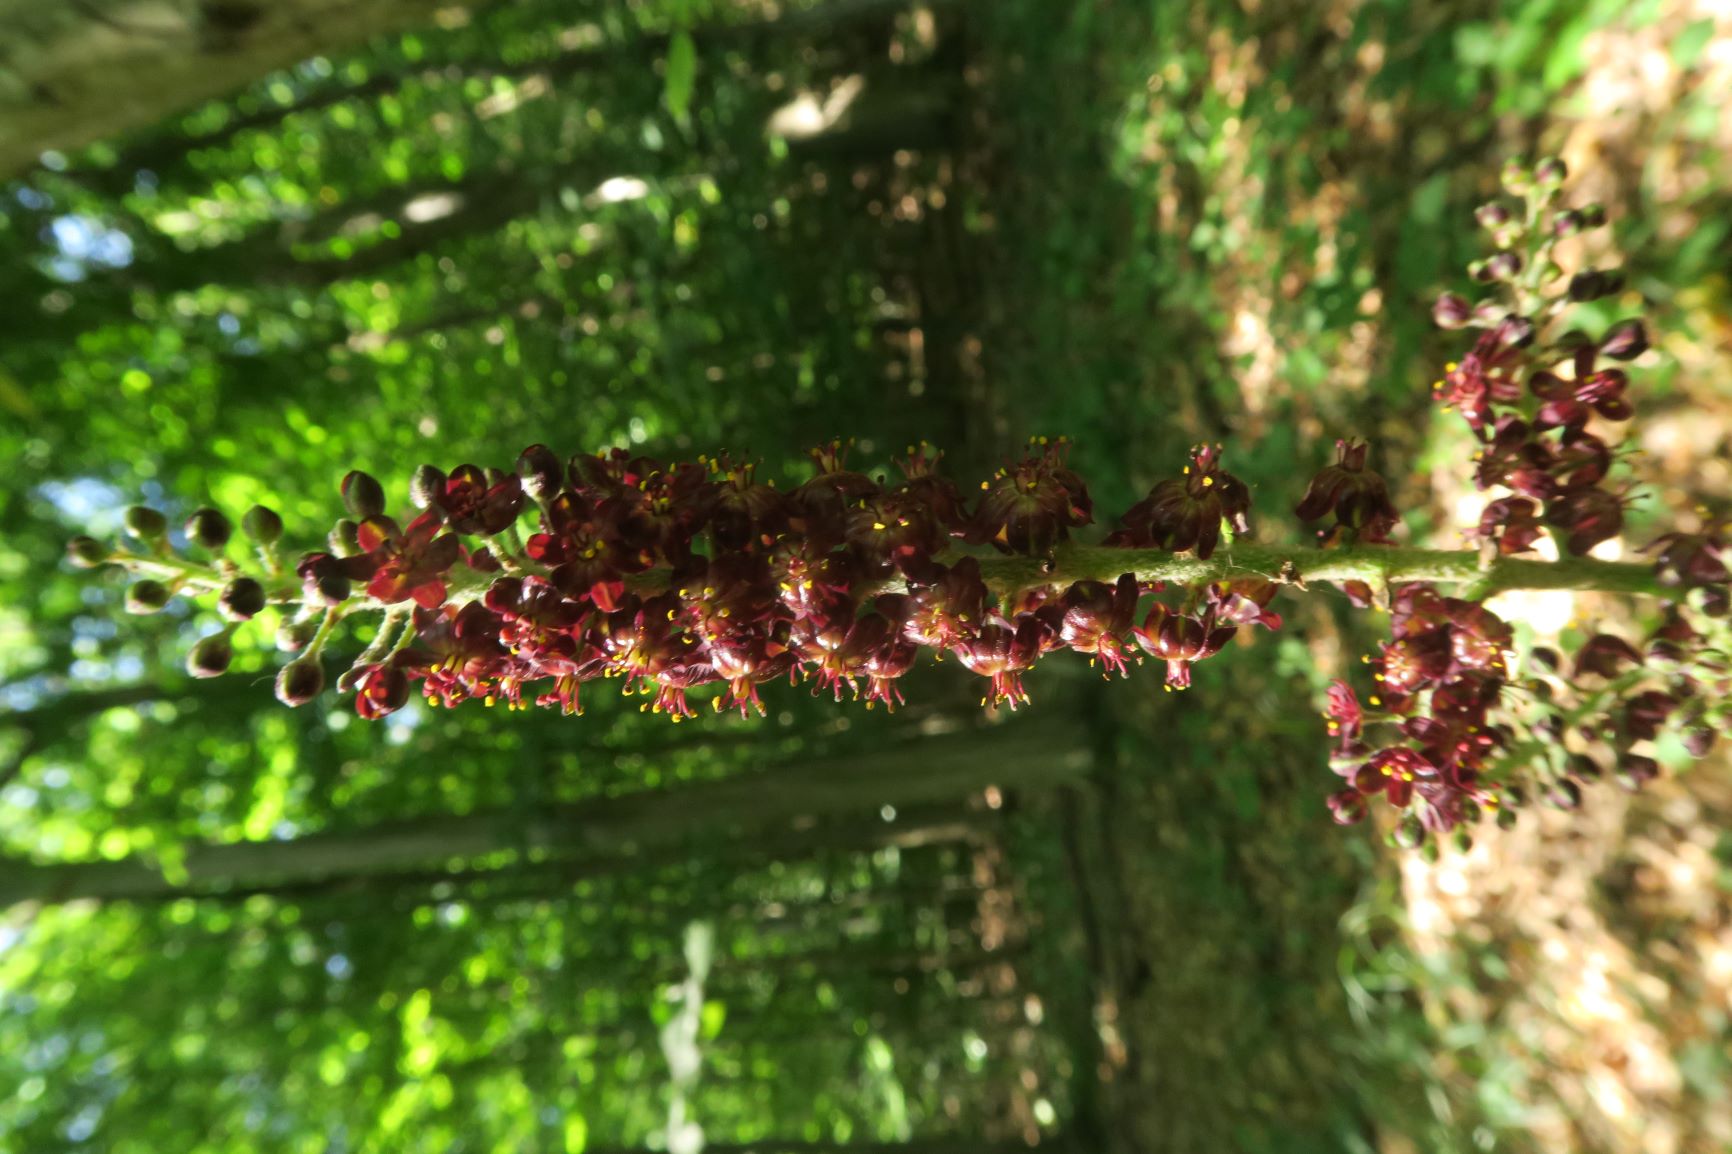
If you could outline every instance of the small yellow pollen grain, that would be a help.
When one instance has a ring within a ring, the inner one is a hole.
[[[1373,695],[1368,698],[1369,703],[1375,706],[1380,706],[1382,703],[1380,697]]]

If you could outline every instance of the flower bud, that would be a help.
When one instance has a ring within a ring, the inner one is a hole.
[[[1682,733],[1682,742],[1688,753],[1694,758],[1703,758],[1712,750],[1716,739],[1715,731],[1709,726],[1702,724],[1688,726]]]
[[[1409,813],[1402,818],[1394,832],[1394,839],[1397,845],[1406,849],[1415,849],[1425,842],[1426,832],[1423,824],[1417,815]]]
[[[561,461],[547,446],[538,443],[527,447],[519,456],[516,467],[522,481],[524,492],[532,499],[539,502],[550,500],[560,489],[564,471]]]
[[[1649,348],[1645,327],[1639,319],[1627,319],[1614,324],[1600,344],[1600,350],[1603,354],[1616,360],[1628,361],[1638,357]]]
[[[1621,759],[1616,775],[1617,783],[1626,790],[1634,792],[1659,776],[1659,764],[1650,757],[1633,754],[1625,754]]]
[[[231,581],[222,589],[218,602],[219,611],[225,619],[234,622],[248,621],[265,608],[267,601],[266,592],[261,584],[253,578],[242,576]]]
[[[300,707],[313,701],[323,689],[325,684],[325,675],[317,657],[309,656],[292,661],[282,668],[276,680],[275,693],[279,701],[291,707]]]
[[[1583,206],[1577,210],[1585,228],[1597,228],[1602,226],[1606,223],[1607,217],[1603,205],[1593,203]]]
[[[336,523],[328,534],[327,541],[332,552],[340,557],[353,556],[363,552],[359,538],[359,527],[354,520],[342,519]]]
[[[323,575],[315,579],[308,586],[308,593],[315,597],[319,603],[329,606],[341,605],[348,600],[353,591],[352,582],[344,575]]]
[[[1500,175],[1502,185],[1506,191],[1513,195],[1524,196],[1533,186],[1532,177],[1526,166],[1517,160],[1511,159],[1505,163]]]
[[[1569,760],[1569,773],[1578,780],[1587,781],[1599,780],[1603,775],[1604,771],[1598,762],[1586,754],[1577,753],[1571,756]]]
[[[1474,843],[1470,831],[1463,827],[1459,827],[1453,831],[1451,837],[1452,845],[1457,852],[1464,853],[1471,851]]]
[[[1580,808],[1582,797],[1579,784],[1565,777],[1554,783],[1547,792],[1546,799],[1552,806],[1561,810],[1572,811]]]
[[[359,470],[352,470],[343,477],[340,486],[345,506],[357,521],[383,515],[385,507],[385,494],[380,482],[369,474]]]
[[[318,632],[319,622],[317,617],[297,620],[289,619],[283,621],[277,630],[276,645],[280,651],[292,653],[301,651],[311,642]]]
[[[186,666],[188,674],[196,678],[209,678],[219,676],[227,671],[232,660],[233,650],[229,632],[225,630],[205,637],[195,644],[187,655]]]
[[[1466,325],[1472,314],[1472,306],[1465,298],[1455,293],[1445,292],[1439,296],[1433,306],[1432,315],[1435,323],[1442,329],[1457,329]]]
[[[1537,329],[1533,321],[1528,317],[1512,314],[1504,319],[1501,327],[1504,343],[1513,348],[1523,348],[1533,343],[1537,334]]]
[[[280,517],[274,510],[262,505],[253,505],[243,517],[242,527],[247,536],[260,545],[267,546],[275,544],[282,537],[284,525]]]
[[[136,615],[148,615],[160,611],[168,602],[172,595],[168,588],[158,581],[151,579],[142,579],[133,583],[126,592],[125,607],[127,612]]]
[[[1496,823],[1500,829],[1506,831],[1514,828],[1518,822],[1518,813],[1512,808],[1500,808],[1497,813]]]
[[[1477,327],[1492,328],[1500,324],[1508,314],[1505,305],[1494,299],[1488,299],[1475,306],[1471,323]]]
[[[67,556],[70,563],[76,567],[86,569],[98,567],[108,561],[109,551],[102,543],[91,537],[79,534],[67,542]]]
[[[144,541],[154,541],[159,539],[165,534],[167,527],[166,519],[162,513],[146,506],[132,506],[124,513],[124,524],[128,532],[137,539]]]
[[[329,553],[320,552],[304,555],[296,566],[296,574],[302,581],[305,601],[309,604],[340,605],[350,597],[352,586],[349,572],[341,559]]]
[[[228,541],[232,533],[232,525],[226,516],[214,508],[205,507],[195,511],[185,522],[184,531],[188,540],[202,548],[214,552],[221,549]]]
[[[444,491],[446,479],[445,474],[438,468],[429,464],[423,464],[416,469],[411,478],[410,485],[410,493],[411,501],[417,509],[425,510],[433,506],[438,497]]]
[[[1551,221],[1551,228],[1553,235],[1559,238],[1566,238],[1575,236],[1582,232],[1585,226],[1582,216],[1578,210],[1565,210],[1554,215]]]
[[[1539,184],[1552,190],[1561,186],[1567,178],[1568,172],[1567,167],[1561,159],[1556,157],[1548,157],[1536,163],[1533,173],[1533,178]]]
[[[1467,270],[1470,277],[1477,283],[1489,283],[1496,279],[1492,271],[1489,260],[1476,260],[1469,263]]]
[[[1572,278],[1568,288],[1569,299],[1578,302],[1591,301],[1614,295],[1622,290],[1625,282],[1622,273],[1615,270],[1590,270],[1581,271]]]
[[[1366,816],[1367,808],[1365,797],[1357,789],[1349,788],[1333,794],[1326,800],[1335,823],[1343,826],[1355,824]]]
[[[1495,254],[1485,262],[1485,272],[1490,279],[1500,280],[1510,280],[1520,272],[1523,265],[1522,258],[1514,251],[1503,251]]]
[[[1479,206],[1475,211],[1475,218],[1481,226],[1488,229],[1500,228],[1510,223],[1512,215],[1508,207],[1503,203],[1494,201]]]
[[[375,720],[401,708],[407,703],[410,687],[408,680],[402,671],[392,666],[374,665],[365,667],[356,683],[357,695],[356,706],[358,714],[364,719]]]

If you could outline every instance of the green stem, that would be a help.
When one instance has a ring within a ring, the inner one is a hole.
[[[1111,583],[1128,571],[1144,582],[1158,581],[1193,587],[1219,581],[1261,578],[1301,588],[1312,582],[1364,581],[1375,589],[1417,581],[1468,587],[1474,600],[1509,590],[1574,590],[1661,597],[1675,594],[1659,583],[1651,564],[1568,557],[1557,561],[1502,557],[1487,561],[1476,551],[1365,545],[1326,549],[1295,545],[1260,545],[1238,542],[1218,548],[1208,560],[1161,550],[1078,545],[1061,546],[1049,563],[1033,557],[981,556],[980,567],[988,586],[1001,595],[1047,586],[1065,586],[1082,579]],[[189,591],[221,589],[222,577],[204,566],[175,559],[117,556],[115,560],[138,572],[183,578]],[[451,603],[463,604],[481,597],[498,575],[458,566],[445,577]],[[630,578],[629,585],[643,593],[661,588],[666,573],[652,572]],[[391,608],[359,593],[344,606],[344,612],[385,610]],[[286,585],[269,591],[273,602],[298,600],[299,589]],[[522,573],[546,575],[543,567],[524,559]],[[892,581],[883,591],[896,590],[901,583]]]
[[[1062,584],[1085,579],[1111,582],[1124,572],[1134,572],[1139,580],[1194,585],[1256,577],[1298,586],[1311,582],[1362,581],[1376,587],[1406,583],[1475,584],[1484,597],[1507,590],[1588,590],[1650,596],[1668,595],[1649,564],[1574,558],[1550,561],[1504,557],[1484,562],[1478,552],[1366,545],[1323,550],[1304,546],[1267,546],[1240,543],[1218,549],[1208,560],[1156,550],[1132,550],[1092,546],[1067,546],[1056,553],[1050,573],[1034,558],[984,559],[980,565],[989,585],[1000,590]]]

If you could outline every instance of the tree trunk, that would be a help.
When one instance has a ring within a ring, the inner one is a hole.
[[[1014,787],[1057,783],[1085,772],[1091,761],[1085,730],[1071,722],[1020,722],[999,733],[946,735],[880,751],[730,778],[671,791],[652,791],[532,812],[497,811],[404,820],[363,830],[319,833],[292,840],[193,845],[180,863],[185,878],[172,880],[154,863],[135,856],[117,861],[40,865],[12,861],[0,867],[0,909],[21,902],[160,898],[267,882],[294,883],[341,876],[361,877],[504,853],[564,856],[615,864],[640,864],[647,853],[688,850],[694,843],[806,826],[825,816],[961,799],[990,785]]]
[[[48,149],[68,151],[148,125],[205,100],[224,96],[264,75],[312,56],[345,51],[369,38],[429,20],[439,10],[466,7],[474,0],[91,0],[45,3],[40,0],[0,0],[0,160],[0,180],[20,173]]]

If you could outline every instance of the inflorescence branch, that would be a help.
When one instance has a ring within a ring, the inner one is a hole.
[[[1655,540],[1650,563],[1599,561],[1589,551],[1623,533],[1631,488],[1607,430],[1632,418],[1627,366],[1649,348],[1643,320],[1629,317],[1594,335],[1565,326],[1572,304],[1620,294],[1619,274],[1590,268],[1567,278],[1553,260],[1557,241],[1604,222],[1599,209],[1559,204],[1561,163],[1505,170],[1513,206],[1498,200],[1478,212],[1498,251],[1470,271],[1493,292],[1478,304],[1446,292],[1432,310],[1440,325],[1481,331],[1433,387],[1444,409],[1460,413],[1479,445],[1472,480],[1488,497],[1468,550],[1445,551],[1393,544],[1400,517],[1363,441],[1345,440],[1295,504],[1297,519],[1318,526],[1315,547],[1254,543],[1250,489],[1222,465],[1222,445],[1196,445],[1181,473],[1158,483],[1095,545],[1073,536],[1094,521],[1093,502],[1064,441],[1041,438],[973,490],[946,478],[930,445],[910,446],[896,481],[850,469],[840,441],[812,450],[812,478],[787,491],[757,480],[754,465],[724,457],[671,464],[617,450],[563,459],[541,444],[524,449],[512,470],[422,465],[411,480],[407,523],[388,515],[384,487],[359,470],[341,480],[346,516],[330,527],[325,548],[285,558],[281,518],[257,505],[240,522],[254,560],[243,566],[227,554],[234,526],[216,509],[194,511],[179,542],[158,510],[129,509],[127,550],[76,537],[72,560],[129,569],[128,610],[155,613],[175,595],[214,597],[225,624],[192,647],[189,671],[215,677],[231,664],[234,631],[271,606],[280,612],[277,645],[294,656],[277,677],[278,698],[302,706],[325,690],[322,650],[347,619],[379,619],[373,641],[335,684],[369,720],[404,707],[415,684],[431,704],[543,705],[579,714],[582,685],[611,678],[675,721],[695,714],[687,695],[702,690],[717,711],[764,712],[758,687],[782,679],[892,708],[903,701],[899,682],[923,654],[948,655],[987,681],[984,703],[1025,703],[1024,673],[1055,650],[1079,652],[1109,676],[1151,657],[1165,664],[1167,689],[1188,688],[1193,664],[1219,652],[1242,630],[1282,626],[1271,605],[1280,592],[1336,585],[1356,606],[1387,609],[1391,635],[1366,662],[1364,694],[1339,679],[1327,694],[1333,765],[1345,782],[1329,803],[1339,821],[1357,821],[1378,796],[1399,811],[1395,839],[1436,852],[1438,833],[1464,839],[1471,823],[1539,795],[1572,809],[1584,782],[1608,771],[1634,786],[1657,773],[1653,742],[1669,731],[1698,754],[1732,723],[1724,527],[1708,523]],[[1571,663],[1543,647],[1518,671],[1513,629],[1484,603],[1495,593],[1513,589],[1600,591],[1662,598],[1663,620],[1641,646],[1604,633],[1585,641]],[[1537,543],[1549,535],[1560,559],[1539,559]]]

